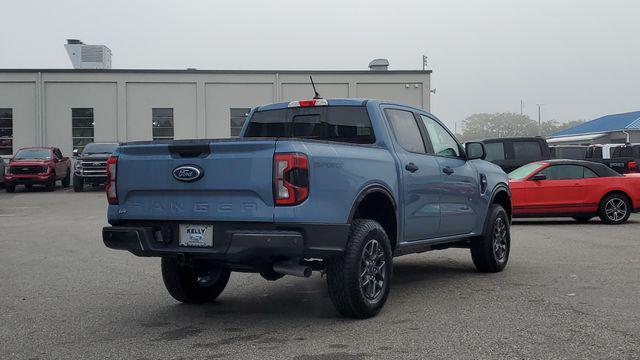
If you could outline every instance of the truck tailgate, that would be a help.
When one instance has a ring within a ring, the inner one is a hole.
[[[272,171],[274,150],[276,141],[271,139],[234,139],[232,140],[201,140],[177,141],[170,143],[139,143],[127,144],[120,147],[117,168],[117,191],[119,203],[117,214],[118,219],[153,219],[203,221],[273,221]],[[173,176],[174,169],[186,165],[194,165],[204,172],[199,180],[191,182],[180,181]]]

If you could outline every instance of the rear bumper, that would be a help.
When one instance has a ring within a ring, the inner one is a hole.
[[[186,247],[178,245],[178,223],[168,223],[157,224],[147,223],[134,226],[128,225],[104,227],[102,232],[104,244],[109,248],[128,251],[138,256],[152,257],[179,256],[185,255],[194,258],[205,258],[227,263],[247,263],[276,260],[286,258],[327,258],[339,256],[343,253],[348,236],[349,225],[308,224],[235,223],[212,223],[214,230],[213,247],[207,248]]]

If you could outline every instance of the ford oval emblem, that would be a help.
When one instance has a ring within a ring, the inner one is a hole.
[[[173,171],[173,177],[177,180],[184,182],[191,182],[199,180],[204,174],[203,170],[199,166],[193,165],[181,165],[183,166],[176,167]]]

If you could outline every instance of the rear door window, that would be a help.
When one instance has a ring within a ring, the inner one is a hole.
[[[288,137],[313,139],[352,143],[369,144],[375,143],[375,136],[367,110],[362,106],[326,106],[328,107],[290,108],[255,112],[250,120],[244,135],[246,137]]]
[[[418,126],[415,118],[412,112],[394,109],[385,109],[385,114],[392,128],[398,142],[406,151],[417,153],[426,153],[424,143]]]
[[[542,152],[541,147],[539,142],[533,141],[513,141],[514,158],[519,160],[523,160],[534,161],[542,159]]]

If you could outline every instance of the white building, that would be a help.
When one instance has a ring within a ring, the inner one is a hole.
[[[68,156],[74,148],[92,141],[117,141],[150,140],[156,138],[221,138],[237,135],[246,113],[253,107],[261,104],[314,97],[309,81],[311,74],[320,94],[325,98],[367,98],[386,99],[426,109],[430,109],[430,71],[388,71],[376,66],[375,71],[235,71],[213,70],[145,70],[90,69],[78,70],[44,69],[0,69],[0,155],[8,156],[21,147],[34,146],[57,146]]]

